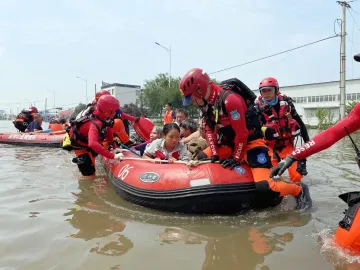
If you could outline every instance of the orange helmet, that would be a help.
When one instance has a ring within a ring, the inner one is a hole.
[[[97,92],[96,91],[95,99],[96,101],[99,100],[100,97],[104,95],[110,95],[110,92],[107,90],[101,90]]]
[[[32,107],[29,107],[29,111],[33,113],[38,113],[38,109],[34,106],[30,106]]]
[[[210,82],[210,78],[207,73],[203,70],[199,68],[193,68],[186,73],[181,80],[179,85],[180,91],[184,97],[183,104],[185,107],[189,104],[191,100],[191,96],[193,95],[198,98],[206,98],[208,95],[207,91]]]
[[[93,113],[105,119],[112,118],[114,117],[117,110],[120,109],[120,104],[118,100],[118,99],[111,95],[103,95],[98,99],[95,111]]]
[[[259,89],[260,91],[265,88],[275,88],[275,92],[276,94],[279,90],[279,85],[278,80],[272,77],[269,77],[262,80],[259,85]]]

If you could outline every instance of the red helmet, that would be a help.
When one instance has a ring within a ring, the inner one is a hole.
[[[110,92],[107,90],[99,90],[101,91],[96,92],[95,98],[96,102],[101,96],[106,95],[110,95]]]
[[[260,92],[261,90],[261,89],[265,88],[269,88],[273,87],[275,88],[275,92],[277,92],[279,89],[279,85],[277,79],[276,79],[272,77],[269,77],[264,79],[260,82],[259,87]]]
[[[194,94],[195,97],[200,98],[206,98],[208,95],[207,91],[209,86],[210,80],[210,78],[207,73],[203,70],[199,68],[193,68],[186,73],[181,80],[179,86],[181,92],[184,97],[183,105],[186,106],[190,103],[191,99],[191,95]]]
[[[29,109],[30,112],[34,113],[38,113],[38,109],[36,107],[32,106],[30,106]]]
[[[118,100],[114,96],[110,95],[104,95],[100,97],[97,102],[96,109],[94,112],[95,114],[103,116],[103,118],[107,119],[110,118],[114,117],[116,110],[120,109],[120,104]]]

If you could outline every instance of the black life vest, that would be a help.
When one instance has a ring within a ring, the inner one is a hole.
[[[245,113],[246,124],[248,131],[248,142],[263,137],[261,129],[262,124],[261,121],[261,113],[255,105],[256,96],[250,88],[237,78],[232,78],[221,82],[222,89],[216,102],[214,106],[215,107],[209,106],[205,116],[206,121],[212,130],[215,130],[215,128],[219,123],[218,116],[220,111],[224,116],[228,116],[225,106],[225,101],[227,97],[231,94],[235,94],[241,96],[245,102],[247,106],[246,115]],[[226,133],[233,134],[233,136],[227,136],[230,137],[235,137],[234,131],[227,130]],[[221,129],[230,129],[230,126],[219,129],[221,133]],[[215,114],[215,118],[210,116]]]
[[[82,135],[79,131],[80,127],[84,124],[90,121],[90,122],[94,124],[98,130],[100,136],[100,140],[104,140],[106,136],[106,129],[111,124],[107,121],[105,121],[101,120],[97,117],[91,114],[90,115],[86,115],[74,120],[70,122],[70,126],[66,129],[69,135],[71,143],[72,146],[76,148],[77,147],[81,148],[83,147],[87,147],[88,145],[88,140],[87,136]],[[103,125],[102,125],[101,129],[98,125],[94,120],[94,118],[95,118],[101,121]]]
[[[33,117],[29,111],[27,110],[22,110],[17,116],[13,123],[16,129],[17,129],[21,132],[24,132],[27,128],[29,124],[33,121]]]

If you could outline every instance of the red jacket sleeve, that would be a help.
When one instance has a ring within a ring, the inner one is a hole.
[[[100,143],[100,136],[99,131],[95,124],[91,122],[90,125],[88,135],[88,147],[100,155],[110,159],[114,159],[114,154],[106,150]],[[95,119],[92,121],[96,122],[96,123],[100,129],[102,128],[102,124],[99,120]]]
[[[127,121],[135,122],[136,118],[135,116],[130,115],[123,112],[121,115],[122,119],[129,120]]]
[[[244,155],[244,149],[246,145],[248,135],[248,131],[246,125],[246,121],[245,116],[247,108],[246,104],[242,98],[236,94],[230,94],[225,101],[225,105],[226,111],[228,115],[231,126],[235,132],[234,147],[233,157],[236,161],[240,162]]]
[[[349,133],[351,133],[359,129],[360,129],[360,103],[357,103],[351,112],[344,118],[333,126],[317,135],[310,141],[299,148],[295,149],[291,155],[296,158],[300,159],[304,159],[316,153],[328,148],[338,141],[348,135],[347,134],[344,128],[345,126]]]

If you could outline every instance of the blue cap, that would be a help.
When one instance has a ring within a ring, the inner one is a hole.
[[[190,104],[191,100],[191,95],[187,95],[189,96],[185,96],[183,100],[183,106],[188,106]]]

